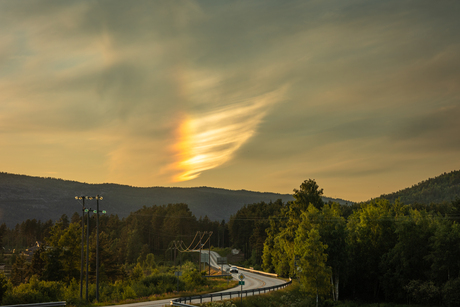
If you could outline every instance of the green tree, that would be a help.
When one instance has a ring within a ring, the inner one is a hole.
[[[138,281],[144,277],[144,275],[142,267],[140,263],[137,263],[133,270],[132,269],[131,276],[130,276],[133,281]]]
[[[59,247],[51,247],[41,254],[41,258],[42,258],[45,264],[42,276],[43,279],[47,281],[59,281],[64,279],[64,273],[60,259],[62,251]]]
[[[438,220],[436,226],[434,233],[430,240],[431,253],[426,258],[432,261],[431,270],[431,278],[439,284],[447,282],[449,280],[459,278],[460,268],[460,226],[457,222],[453,222],[448,220]]]
[[[2,300],[4,295],[6,292],[8,288],[8,281],[6,277],[3,273],[0,273],[0,304],[2,304]]]
[[[16,258],[16,259],[11,269],[11,275],[10,279],[13,285],[17,286],[22,283],[26,282],[27,272],[28,268],[27,267],[25,256],[21,255]]]
[[[413,280],[426,280],[429,275],[431,264],[427,257],[430,253],[430,247],[428,243],[433,235],[435,230],[435,225],[432,216],[425,211],[410,210],[408,216],[399,216],[395,228],[395,233],[397,236],[397,242],[394,247],[385,254],[381,260],[380,266],[382,286],[384,291],[386,300],[403,302],[406,298],[406,293],[403,289]]]
[[[116,260],[116,256],[113,250],[113,241],[111,240],[106,232],[102,231],[99,235],[99,277],[102,282],[108,279],[112,281],[115,281],[120,272],[119,267]],[[90,272],[92,272],[92,280],[95,281],[96,277],[96,248],[97,246],[96,233],[93,233],[90,239],[91,244],[90,247],[90,253],[89,257],[90,261]]]
[[[29,275],[31,276],[35,275],[39,277],[39,279],[42,275],[45,265],[45,263],[41,257],[42,252],[43,254],[44,248],[42,244],[39,249],[35,251],[32,257],[31,266],[30,264],[29,271]]]
[[[69,282],[74,278],[79,278],[80,274],[81,242],[81,229],[79,224],[73,223],[66,227],[64,223],[57,222],[52,228],[50,232],[50,236],[45,239],[48,247],[41,254],[41,259],[45,262],[45,266],[43,276],[44,280]]]
[[[348,218],[347,229],[349,233],[348,237],[350,250],[349,276],[354,282],[349,284],[348,292],[355,294],[355,298],[368,299],[379,299],[381,292],[380,278],[383,274],[380,269],[380,263],[384,255],[396,244],[397,238],[395,231],[395,218],[403,214],[403,209],[400,204],[392,205],[386,200],[378,199],[363,205]]]
[[[300,190],[294,189],[293,197],[295,198],[295,202],[301,210],[306,210],[309,204],[313,204],[317,209],[321,209],[324,204],[322,198],[323,193],[323,189],[319,189],[319,187],[315,180],[311,179],[304,181],[300,186]]]
[[[327,266],[331,268],[331,286],[333,298],[336,302],[339,298],[339,284],[341,276],[345,275],[345,271],[348,257],[347,256],[348,251],[346,221],[341,215],[340,206],[336,203],[329,204],[325,204],[320,211],[311,203],[308,208],[301,216],[301,221],[298,232],[301,228],[305,233],[315,228],[318,229],[321,237],[321,241],[327,246],[326,250],[327,258]]]
[[[81,228],[79,224],[74,223],[69,225],[65,230],[59,240],[58,243],[61,250],[60,260],[62,264],[62,269],[64,272],[64,282],[69,283],[73,278],[77,279],[80,275],[81,257]]]
[[[137,260],[137,262],[141,264],[142,265],[146,259],[146,258],[149,253],[149,248],[148,244],[144,244],[141,249],[140,254]]]
[[[331,275],[331,269],[326,265],[327,259],[327,255],[325,252],[327,245],[323,244],[318,229],[313,228],[306,233],[305,228],[299,227],[299,230],[295,239],[295,251],[298,256],[299,254],[300,265],[298,269],[298,272],[303,288],[307,293],[316,297],[316,306],[318,306],[319,297],[325,297],[329,295],[331,287],[330,281]]]

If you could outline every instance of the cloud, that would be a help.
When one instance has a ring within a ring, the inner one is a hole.
[[[56,171],[59,177],[87,181],[88,174],[77,170],[84,165],[98,170],[97,180],[145,186],[166,184],[172,180],[188,180],[189,184],[265,190],[264,185],[280,192],[289,192],[312,173],[329,180],[350,176],[357,186],[370,179],[390,181],[397,168],[412,169],[406,162],[412,157],[420,166],[437,157],[446,162],[437,168],[458,167],[446,154],[458,152],[458,117],[460,70],[460,51],[458,3],[434,4],[430,1],[419,1],[416,7],[409,1],[325,1],[256,1],[234,2],[192,1],[141,1],[133,3],[124,1],[28,1],[26,5],[16,1],[1,1],[0,6],[0,128],[2,148],[0,168],[4,171],[40,174]],[[90,144],[91,149],[73,148],[74,144]],[[277,174],[292,173],[280,183]],[[27,151],[35,152],[33,160]]]
[[[178,161],[170,167],[181,172],[174,176],[174,181],[182,181],[194,179],[199,176],[202,172],[219,166],[231,159],[236,151],[256,133],[257,127],[264,117],[270,106],[280,100],[281,90],[272,92],[221,108],[217,110],[197,115],[191,118],[187,118],[183,120],[178,131],[178,141],[175,147]]]

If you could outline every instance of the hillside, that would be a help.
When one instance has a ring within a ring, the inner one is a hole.
[[[449,202],[453,201],[457,198],[460,198],[460,170],[449,172],[421,182],[411,187],[389,194],[381,195],[380,198],[387,199],[392,202],[399,198],[405,204],[412,204],[416,203],[423,204]]]
[[[212,220],[227,220],[244,205],[263,201],[267,202],[281,199],[285,202],[293,199],[292,195],[287,194],[265,193],[242,190],[230,190],[206,187],[188,188],[178,188],[156,187],[143,188],[114,184],[90,184],[64,180],[60,179],[35,177],[5,173],[0,173],[0,224],[4,222],[11,228],[25,220],[34,218],[44,221],[51,219],[56,220],[63,214],[70,216],[75,212],[81,212],[81,204],[73,198],[78,195],[87,195],[91,196],[100,195],[105,198],[100,202],[100,208],[106,210],[108,214],[116,214],[120,217],[124,217],[144,206],[161,205],[173,203],[186,203],[197,218],[207,216]],[[87,202],[88,206],[96,206],[95,200]],[[343,202],[339,200],[324,198],[325,201],[333,200]]]

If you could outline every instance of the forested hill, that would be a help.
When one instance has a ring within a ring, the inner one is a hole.
[[[212,220],[228,220],[231,215],[236,213],[242,206],[263,201],[268,202],[281,199],[285,202],[293,199],[292,195],[286,194],[264,193],[241,190],[230,190],[206,187],[188,188],[177,188],[157,187],[143,188],[114,184],[90,184],[51,178],[35,177],[5,173],[0,173],[0,224],[6,223],[8,227],[13,227],[17,224],[28,219],[35,219],[45,221],[51,219],[55,222],[62,214],[66,214],[70,217],[74,212],[81,212],[81,205],[74,197],[80,195],[86,195],[91,196],[100,195],[104,198],[100,203],[100,209],[106,210],[108,214],[117,214],[120,218],[125,217],[144,206],[163,205],[178,203],[186,203],[197,218],[207,216]],[[87,202],[88,207],[95,207],[97,203],[93,200]],[[334,200],[325,197],[325,201]]]
[[[409,188],[404,189],[394,193],[381,195],[380,198],[386,199],[392,202],[399,198],[405,204],[413,204],[417,203],[422,204],[449,202],[456,200],[456,198],[460,198],[460,170],[449,172],[421,182]]]

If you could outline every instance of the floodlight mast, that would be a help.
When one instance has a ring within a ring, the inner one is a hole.
[[[95,197],[89,196],[75,196],[75,200],[82,200],[82,228],[81,251],[81,261],[80,284],[80,299],[82,299],[83,285],[84,253],[84,233],[85,229],[84,218],[85,212],[87,215],[87,236],[86,259],[86,301],[88,301],[88,295],[89,293],[88,288],[89,266],[89,244],[90,222],[89,215],[91,211],[97,214],[97,220],[96,218],[97,226],[97,232],[96,255],[96,300],[99,301],[99,237],[99,213],[107,214],[105,210],[99,211],[99,200],[102,200],[104,197],[97,195]],[[89,209],[85,207],[85,199],[91,200],[96,198],[97,202],[97,210],[92,210],[90,207]]]
[[[96,223],[97,227],[96,240],[96,299],[99,303],[99,211],[100,213],[99,206],[99,200],[102,200],[103,198],[102,196],[96,195],[97,206],[96,213]],[[105,214],[105,210],[103,210],[102,213]]]
[[[82,299],[83,283],[83,271],[84,263],[83,265],[84,259],[84,233],[84,213],[86,208],[85,207],[85,199],[87,199],[87,196],[75,196],[75,199],[78,200],[82,200],[82,228],[81,247],[81,261],[80,280],[80,299]]]

